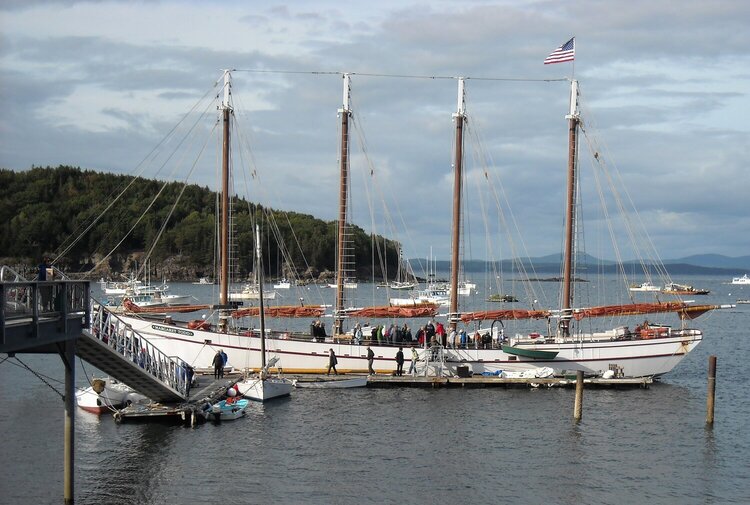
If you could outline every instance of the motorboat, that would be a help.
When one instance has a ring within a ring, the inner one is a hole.
[[[208,417],[213,420],[218,422],[235,420],[246,415],[246,409],[249,404],[249,400],[234,396],[218,402],[213,405],[208,413]]]
[[[111,378],[94,379],[91,386],[77,392],[75,396],[77,405],[84,410],[97,414],[114,410],[127,406],[134,403],[141,403],[149,401],[146,397],[136,392],[128,386]]]
[[[290,289],[291,287],[291,283],[288,279],[284,278],[283,278],[278,282],[273,284],[273,288],[276,289]]]
[[[632,285],[629,287],[629,291],[634,292],[657,292],[661,291],[661,288],[649,282],[643,282],[645,283]]]
[[[747,274],[742,275],[744,276],[738,277],[734,277],[732,280],[731,284],[740,285],[750,285],[750,276],[749,278]]]
[[[675,283],[668,283],[661,292],[666,294],[683,295],[708,295],[711,291],[707,289],[697,289],[692,286]]]

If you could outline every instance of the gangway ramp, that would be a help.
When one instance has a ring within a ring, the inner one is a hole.
[[[91,310],[91,323],[89,329],[84,329],[77,342],[76,353],[83,359],[152,400],[161,403],[177,403],[187,401],[189,394],[189,383],[192,376],[192,368],[179,357],[168,356],[104,306],[94,303]]]

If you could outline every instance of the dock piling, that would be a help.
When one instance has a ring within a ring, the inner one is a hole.
[[[706,424],[710,427],[712,427],[714,422],[715,388],[716,378],[716,368],[717,358],[714,354],[709,357],[708,385],[707,392],[707,407]]]
[[[582,419],[582,412],[584,376],[583,371],[577,371],[576,374],[575,405],[574,406],[574,420],[577,422]]]

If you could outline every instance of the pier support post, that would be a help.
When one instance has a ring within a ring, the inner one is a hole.
[[[709,427],[712,427],[714,422],[715,389],[716,377],[716,368],[717,358],[714,354],[709,357],[708,385],[707,394],[707,409],[706,422]]]
[[[574,420],[579,422],[582,418],[582,411],[584,382],[583,380],[584,376],[583,371],[577,371],[576,374],[575,405],[574,406]]]
[[[74,502],[74,458],[75,436],[75,353],[76,341],[70,339],[65,341],[64,350],[61,354],[65,369],[65,410],[64,433],[64,505],[72,505]]]

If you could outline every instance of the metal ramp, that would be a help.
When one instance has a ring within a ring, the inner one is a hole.
[[[175,403],[187,401],[189,394],[189,384],[192,377],[192,368],[180,358],[166,355],[140,334],[127,325],[115,314],[100,304],[94,303],[91,310],[91,323],[89,328],[83,331],[77,342],[76,353],[83,359],[152,400],[161,403]]]

